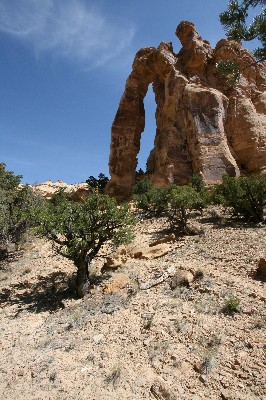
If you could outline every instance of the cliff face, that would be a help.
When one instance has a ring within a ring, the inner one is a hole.
[[[148,160],[148,171],[155,186],[162,186],[172,183],[183,184],[188,183],[193,174],[202,174],[207,184],[219,181],[225,173],[238,177],[243,172],[247,174],[266,174],[266,63],[256,64],[250,52],[242,48],[239,42],[227,39],[220,40],[213,50],[208,42],[202,39],[192,23],[184,21],[178,25],[176,33],[183,47],[176,56],[170,44],[162,42],[157,49],[152,47],[141,49],[135,56],[132,71],[127,80],[125,90],[112,126],[112,133],[109,165],[111,178],[107,188],[107,192],[121,199],[127,198],[130,194],[135,178],[135,171],[137,164],[137,155],[140,149],[140,138],[145,126],[144,98],[152,82],[157,106],[156,115],[157,126],[154,145]],[[217,74],[216,62],[234,59],[241,69],[241,78],[237,85],[231,88],[227,85],[225,79]]]

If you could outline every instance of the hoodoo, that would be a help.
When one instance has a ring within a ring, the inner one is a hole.
[[[145,126],[145,117],[144,100],[148,87],[152,83],[157,108],[156,113],[156,131],[154,145],[147,162],[147,171],[151,180],[155,186],[164,186],[170,183],[185,184],[191,180],[192,174],[201,174],[207,184],[219,181],[226,172],[233,177],[242,174],[266,174],[266,62],[256,63],[251,53],[242,47],[239,41],[227,39],[220,40],[213,50],[209,42],[201,38],[193,23],[184,21],[177,26],[176,34],[182,45],[180,52],[175,55],[171,43],[162,42],[157,48],[150,47],[139,50],[134,59],[132,71],[126,82],[125,90],[120,102],[112,127],[112,132],[109,164],[111,179],[107,188],[108,193],[122,200],[129,197],[134,181],[141,136]],[[241,72],[240,79],[236,85],[230,87],[224,78],[217,73],[216,62],[232,60],[238,63]]]

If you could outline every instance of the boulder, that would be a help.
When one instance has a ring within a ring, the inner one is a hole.
[[[181,286],[188,286],[193,282],[194,278],[193,274],[190,272],[189,271],[177,270],[173,276],[172,277],[170,282],[170,286],[172,290],[176,289],[176,287]]]
[[[128,251],[129,255],[133,258],[140,259],[144,259],[148,260],[155,259],[161,257],[165,255],[170,251],[171,247],[170,245],[163,243],[161,244],[155,245],[151,247],[147,245],[139,245],[131,248],[129,247]]]
[[[131,281],[130,277],[127,274],[123,273],[118,273],[114,275],[107,284],[104,289],[104,294],[110,294],[119,292],[130,287]]]

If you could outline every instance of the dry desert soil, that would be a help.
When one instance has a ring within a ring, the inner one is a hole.
[[[74,284],[75,269],[71,262],[56,254],[50,243],[42,239],[33,239],[5,263],[0,263],[1,308],[0,313],[1,327],[0,399],[14,400],[30,399],[101,400],[113,399],[210,400],[266,400],[266,380],[265,365],[266,337],[265,282],[254,277],[259,260],[266,255],[266,225],[252,225],[230,219],[228,213],[219,216],[207,210],[194,221],[199,230],[197,235],[174,238],[168,233],[165,219],[139,219],[134,242],[127,248],[123,248],[107,261],[109,266],[102,274],[101,269],[110,250],[106,248],[92,266],[93,287],[90,294],[82,300],[75,297]],[[236,312],[228,311],[228,303]]]

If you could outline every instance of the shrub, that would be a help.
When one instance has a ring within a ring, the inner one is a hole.
[[[215,202],[221,203],[226,206],[232,207],[235,215],[242,216],[246,221],[260,222],[264,220],[263,214],[266,203],[266,177],[245,177],[235,178],[225,175],[223,178],[223,183],[217,186],[214,190],[214,196]]]
[[[115,199],[108,196],[94,192],[86,199],[84,203],[79,203],[67,200],[66,196],[64,192],[59,192],[48,204],[41,217],[41,232],[54,242],[57,249],[60,254],[72,260],[77,268],[77,277],[76,282],[78,296],[83,297],[88,291],[90,286],[89,273],[89,266],[93,258],[96,257],[102,246],[108,242],[115,246],[129,242],[133,235],[130,227],[134,222],[133,215],[129,213],[127,205],[117,206]]]
[[[208,190],[205,184],[204,180],[202,176],[197,174],[192,176],[192,180],[191,185],[196,191],[196,192],[200,194],[200,197],[196,206],[196,209],[200,210],[202,213],[203,208],[205,208],[210,201],[210,198]]]
[[[134,184],[132,191],[133,195],[141,195],[146,193],[153,188],[153,186],[151,182],[147,179],[143,179]]]
[[[202,192],[206,190],[206,188],[203,177],[201,175],[195,174],[192,177],[191,184],[194,189],[198,192]]]
[[[230,315],[232,315],[241,311],[240,306],[240,299],[236,297],[232,296],[226,301],[224,306],[223,309],[223,313]]]
[[[203,279],[204,277],[204,273],[201,269],[197,269],[194,275],[194,279],[195,281],[199,281]]]
[[[24,235],[28,229],[34,226],[35,222],[35,215],[37,212],[39,201],[38,197],[33,193],[32,189],[27,186],[21,189],[12,191],[0,191],[0,241],[4,246],[8,246],[13,243],[13,244],[18,245],[21,241]]]
[[[11,244],[15,244],[16,246],[20,243],[28,229],[34,226],[35,222],[35,217],[38,213],[39,208],[43,201],[39,196],[34,194],[31,188],[28,186],[21,188],[18,187],[21,179],[20,175],[15,176],[13,172],[5,171],[5,164],[1,162],[0,167],[0,244],[3,254],[8,254],[8,249]]]
[[[20,183],[21,179],[22,179],[22,175],[14,175],[14,172],[10,171],[6,171],[6,164],[4,163],[0,163],[0,189],[3,190],[13,190],[17,188]]]
[[[133,188],[133,198],[136,202],[136,207],[146,212],[150,215],[160,216],[165,210],[167,205],[168,188],[155,188],[149,180],[143,179],[135,184]]]
[[[189,216],[189,212],[193,209],[197,209],[202,201],[201,195],[191,186],[177,186],[175,185],[171,187],[168,196],[168,206],[167,213],[169,222],[172,229],[186,234],[190,234],[187,224]]]

